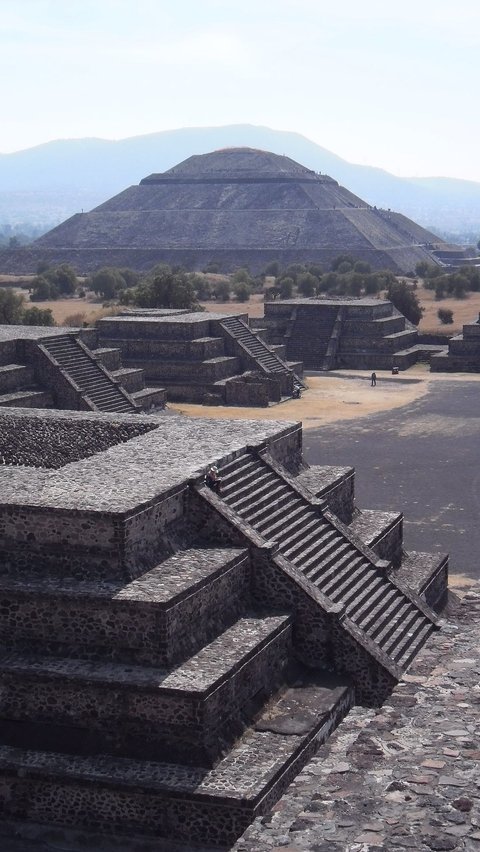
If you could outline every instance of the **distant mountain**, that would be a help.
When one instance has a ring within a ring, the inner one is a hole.
[[[342,185],[371,204],[400,212],[431,229],[460,236],[470,234],[480,236],[480,183],[448,178],[399,178],[381,169],[350,163],[299,134],[250,125],[232,125],[223,127],[189,128],[161,132],[114,141],[91,138],[55,141],[14,153],[0,155],[0,223],[17,224],[23,222],[52,226],[76,212],[89,210],[153,172],[165,171],[193,154],[201,154],[221,148],[235,146],[248,146],[283,154],[316,171],[328,174]]]

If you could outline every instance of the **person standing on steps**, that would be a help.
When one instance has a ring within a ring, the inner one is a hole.
[[[376,386],[377,381],[376,373],[374,372],[372,372],[371,377],[371,385],[372,387]]]

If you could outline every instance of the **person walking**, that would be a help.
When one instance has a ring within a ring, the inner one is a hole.
[[[375,372],[372,372],[371,377],[371,385],[372,387],[376,386],[377,381],[375,380],[377,379],[376,374]]]

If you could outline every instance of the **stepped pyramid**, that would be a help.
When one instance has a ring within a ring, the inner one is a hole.
[[[123,367],[118,349],[99,347],[97,332],[93,329],[65,329],[56,327],[0,325],[0,407],[18,407],[51,408],[126,413],[148,410],[152,411],[165,406],[165,391],[157,387],[145,387],[143,370]]]
[[[370,263],[373,269],[387,268],[399,273],[408,273],[420,261],[436,262],[437,255],[446,257],[451,249],[436,236],[401,214],[374,208],[326,175],[318,174],[287,157],[249,148],[234,148],[193,156],[164,173],[151,175],[87,213],[79,213],[43,236],[26,250],[2,252],[0,259],[2,271],[34,271],[40,259],[52,264],[71,263],[79,273],[87,273],[106,265],[146,270],[161,262],[202,270],[209,262],[217,262],[224,272],[247,265],[253,273],[260,272],[269,261],[278,260],[285,266],[293,262],[321,262],[328,264],[340,254],[347,252]]]
[[[49,839],[72,848],[102,848],[102,837],[144,848],[140,836],[158,843],[157,849],[229,847],[256,816],[267,812],[356,701],[373,707],[381,704],[439,622],[434,611],[446,591],[447,557],[402,552],[402,514],[354,510],[354,474],[351,468],[308,467],[303,461],[301,423],[193,420],[177,416],[8,409],[0,411],[0,491],[0,847],[2,838]],[[216,461],[223,481],[219,495],[205,486],[205,470]]]

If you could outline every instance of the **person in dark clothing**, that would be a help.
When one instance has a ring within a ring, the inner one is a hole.
[[[371,385],[372,387],[376,386],[376,373],[374,372],[372,372],[371,377]]]
[[[215,466],[211,466],[207,471],[205,478],[205,484],[212,490],[219,495],[221,490],[221,479],[218,472],[218,468]]]

